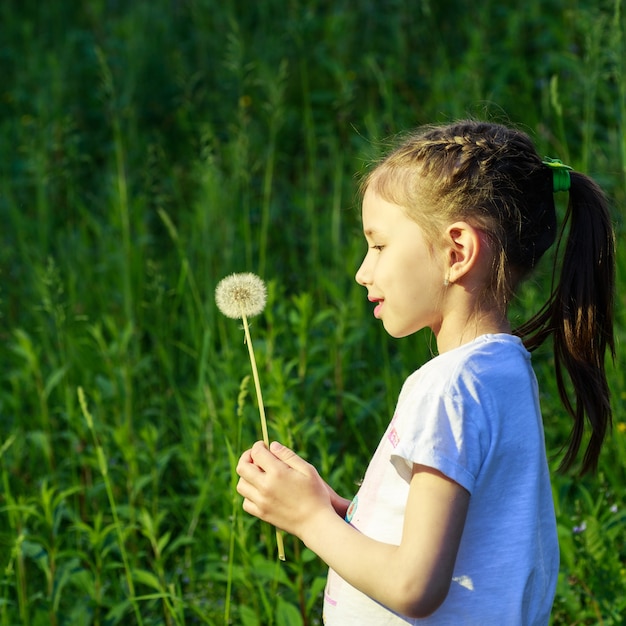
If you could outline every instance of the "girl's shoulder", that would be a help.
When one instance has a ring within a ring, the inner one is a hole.
[[[505,384],[507,380],[513,380],[517,377],[527,378],[533,375],[530,363],[531,356],[524,346],[520,338],[509,333],[482,335],[472,341],[433,357],[407,378],[402,393],[407,393],[418,387],[422,393],[426,391],[437,394],[444,394],[459,386],[490,385],[498,380]]]
[[[529,362],[531,356],[524,346],[521,339],[517,336],[506,333],[481,335],[472,341],[438,355],[422,366],[416,373],[432,369],[451,373],[470,366],[480,364],[484,367],[500,367],[502,363],[519,360],[525,362]]]

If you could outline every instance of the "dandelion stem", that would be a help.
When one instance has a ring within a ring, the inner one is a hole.
[[[245,338],[248,349],[252,370],[262,430],[263,441],[269,450],[269,438],[266,417],[256,362],[253,346],[246,314],[242,310],[241,317],[244,328]],[[278,550],[278,556],[281,561],[285,561],[285,555],[282,535],[280,531],[276,528],[276,538]]]
[[[260,418],[264,443],[269,449],[269,438],[265,412],[255,356],[247,319],[247,316],[242,311],[242,319],[244,328],[245,338],[248,349],[252,370]]]

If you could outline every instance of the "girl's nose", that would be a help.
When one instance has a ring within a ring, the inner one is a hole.
[[[367,286],[369,279],[369,272],[367,266],[367,260],[368,256],[367,253],[356,273],[355,278],[356,282],[362,286]]]

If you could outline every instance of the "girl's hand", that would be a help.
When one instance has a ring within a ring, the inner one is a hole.
[[[400,614],[419,618],[428,616],[440,606],[449,591],[471,495],[461,486],[434,469],[415,464],[410,482],[401,545],[388,544],[372,539],[341,519],[337,513],[346,506],[346,501],[335,494],[319,476],[315,469],[292,451],[274,442],[268,450],[262,442],[258,442],[241,456],[237,469],[240,479],[236,490],[244,497],[244,510],[298,537],[342,578],[357,589]]]
[[[304,529],[320,511],[333,510],[340,499],[321,478],[314,467],[289,449],[277,442],[273,442],[268,451],[263,442],[259,441],[241,455],[236,471],[240,477],[237,487],[238,493],[244,497],[243,508],[246,512],[290,533],[301,537]]]

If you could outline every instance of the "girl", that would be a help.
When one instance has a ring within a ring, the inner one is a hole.
[[[559,567],[556,527],[537,388],[529,353],[552,334],[558,388],[573,425],[563,466],[574,465],[588,423],[591,435],[582,460],[582,471],[594,471],[611,414],[604,364],[605,351],[613,352],[614,242],[606,199],[593,180],[554,160],[541,160],[527,135],[496,124],[467,121],[441,127],[430,127],[408,138],[369,174],[363,183],[362,219],[368,251],[356,275],[389,335],[401,338],[428,326],[435,335],[439,354],[407,378],[395,412],[352,503],[336,494],[302,458],[276,442],[268,450],[260,441],[242,455],[237,469],[244,510],[297,536],[330,566],[323,615],[327,626],[375,626],[417,624],[520,626],[548,624]],[[511,332],[506,308],[517,286],[558,237],[553,192],[569,191],[569,206],[558,239],[566,239],[560,274],[544,307],[528,323]]]

